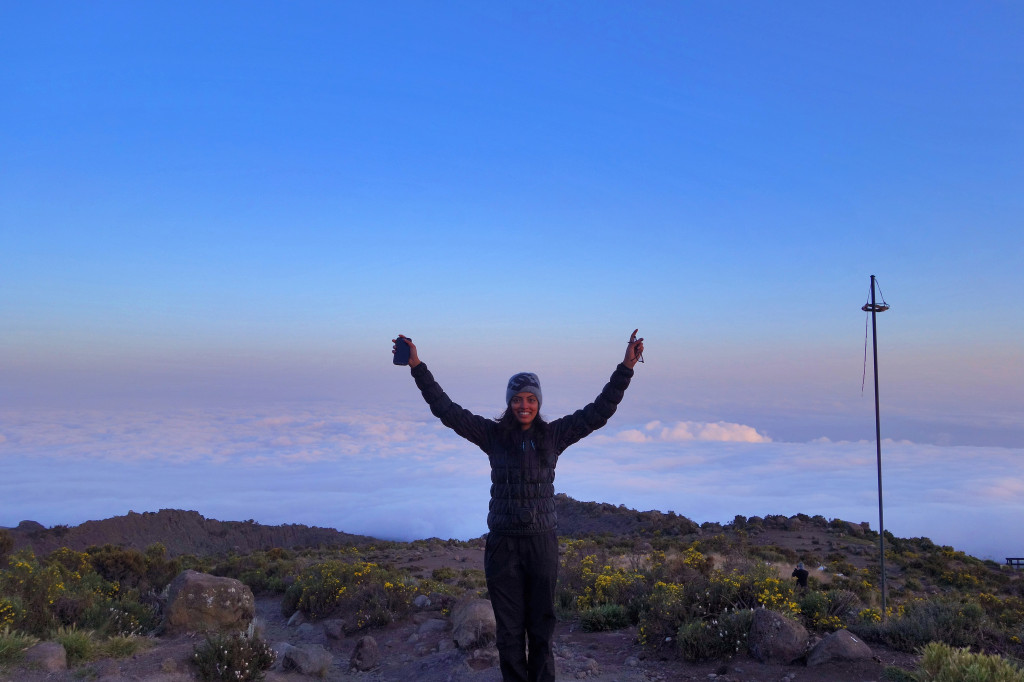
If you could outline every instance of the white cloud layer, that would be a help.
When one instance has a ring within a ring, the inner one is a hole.
[[[168,412],[10,411],[0,413],[0,525],[14,525],[25,518],[52,525],[162,508],[194,509],[211,518],[330,526],[348,532],[405,540],[431,536],[467,538],[484,534],[489,482],[487,456],[428,416],[357,410],[335,403],[241,411],[217,410]],[[611,425],[567,450],[559,462],[556,489],[577,498],[680,513],[696,521],[729,521],[735,516],[807,513],[877,524],[877,484],[874,442],[773,442],[752,427],[739,424],[681,422]],[[886,529],[902,537],[923,536],[985,558],[1016,555],[1024,544],[1024,531],[1006,522],[1024,513],[1024,477],[1019,466],[1022,449],[990,447],[951,447],[887,441],[882,448]]]
[[[601,436],[601,438],[611,438],[619,441],[636,443],[647,442],[686,442],[691,441],[764,443],[771,442],[770,438],[757,432],[755,428],[740,424],[719,421],[711,423],[705,422],[679,421],[670,426],[665,426],[659,420],[648,422],[642,429],[630,429],[620,432],[614,436]]]

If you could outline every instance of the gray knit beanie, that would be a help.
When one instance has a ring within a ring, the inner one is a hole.
[[[528,372],[521,372],[511,377],[508,383],[506,391],[506,405],[510,404],[511,400],[516,394],[524,392],[531,393],[536,396],[539,408],[542,402],[542,394],[538,378],[536,374]]]

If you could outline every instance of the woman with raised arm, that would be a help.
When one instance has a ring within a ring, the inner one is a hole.
[[[447,397],[419,356],[415,345],[402,334],[393,343],[408,343],[411,374],[434,415],[455,432],[481,448],[490,457],[491,481],[485,560],[486,581],[496,621],[497,645],[503,682],[548,682],[556,679],[552,643],[556,622],[554,603],[558,564],[557,524],[553,485],[558,457],[568,447],[605,424],[614,413],[633,375],[636,362],[642,362],[643,338],[637,339],[635,329],[628,343],[625,356],[595,401],[571,414],[547,423],[539,414],[543,396],[537,375],[524,371],[511,377],[505,390],[505,413],[493,420],[467,411]]]

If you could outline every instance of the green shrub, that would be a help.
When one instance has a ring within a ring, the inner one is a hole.
[[[59,625],[54,612],[53,605],[66,589],[62,573],[65,569],[58,564],[41,565],[30,550],[21,550],[9,556],[7,568],[0,570],[0,589],[14,616],[14,622],[7,624],[36,636],[44,636]]]
[[[861,601],[858,595],[851,591],[839,589],[834,589],[824,593],[828,604],[827,609],[827,615],[847,621],[857,611]]]
[[[85,627],[93,628],[102,634],[113,637],[118,636],[138,636],[151,632],[159,625],[160,617],[154,607],[138,601],[130,594],[115,600],[106,600],[95,604],[83,613],[79,624]]]
[[[383,583],[370,583],[357,590],[348,601],[353,605],[356,617],[354,625],[348,625],[348,631],[353,632],[367,628],[384,626],[401,619],[410,609],[415,590],[401,582],[387,581]]]
[[[903,669],[897,666],[887,666],[883,671],[881,679],[885,682],[918,682],[917,678],[914,674]]]
[[[416,589],[405,582],[405,576],[393,570],[384,568],[370,562],[345,562],[334,560],[312,565],[299,574],[282,599],[282,614],[289,615],[298,609],[314,620],[324,618],[336,610],[343,610],[355,616],[349,623],[350,632],[368,627],[388,624],[405,615],[411,608]]]
[[[235,635],[217,635],[208,637],[204,643],[196,647],[192,659],[201,679],[205,681],[243,682],[262,679],[265,671],[273,665],[276,655],[272,647],[259,637],[237,634]]]
[[[99,643],[97,649],[97,653],[102,657],[121,659],[130,657],[149,646],[148,640],[133,636],[127,636],[115,635]]]
[[[94,569],[102,578],[111,583],[115,583],[122,587],[138,587],[146,573],[146,557],[137,550],[123,548],[108,544],[101,547],[91,547],[86,550]]]
[[[865,618],[850,628],[867,640],[881,642],[895,649],[906,652],[915,652],[931,642],[940,642],[956,647],[976,647],[983,650],[990,624],[983,609],[979,604],[946,597],[925,600],[916,600],[896,609],[885,622],[873,623]]]
[[[0,629],[8,628],[14,624],[18,617],[18,610],[13,600],[9,598],[0,597]]]
[[[296,563],[287,551],[279,548],[275,548],[267,551],[259,551],[246,555],[231,554],[217,561],[208,571],[213,575],[238,579],[252,589],[255,594],[281,594],[287,590],[287,576],[294,573]]]
[[[647,607],[640,616],[639,639],[641,644],[650,645],[659,645],[666,638],[676,634],[681,624],[690,619],[690,610],[685,587],[674,583],[656,582],[649,596]]]
[[[830,604],[827,596],[819,591],[808,591],[798,598],[798,602],[802,618],[810,629],[822,631],[831,631],[836,629],[829,613]]]
[[[433,570],[431,576],[434,581],[443,582],[454,580],[457,574],[451,567],[441,567]]]
[[[754,612],[747,610],[743,610],[723,614],[719,617],[708,620],[696,619],[683,624],[677,634],[677,650],[684,659],[691,662],[730,658],[745,648]]]
[[[604,604],[586,609],[580,613],[581,628],[586,632],[592,632],[616,630],[629,626],[631,622],[628,610],[620,604]]]
[[[664,577],[667,581],[683,583],[703,577],[707,578],[711,573],[714,566],[712,559],[704,554],[698,549],[699,545],[696,542],[677,555],[667,557],[664,563]]]
[[[93,632],[89,630],[81,630],[75,627],[61,627],[53,633],[52,639],[62,645],[66,652],[68,665],[70,666],[89,661],[96,657],[98,646]]]
[[[480,589],[486,586],[486,578],[484,572],[479,569],[463,569],[457,581],[458,586],[466,590]]]
[[[917,677],[920,682],[1024,682],[1024,671],[1012,663],[997,656],[971,652],[965,648],[954,648],[940,642],[933,642],[924,647]]]
[[[6,555],[13,549],[14,543],[13,538],[7,529],[0,529],[0,563],[1,565]]]
[[[799,556],[799,561],[805,564],[805,568],[807,566],[809,571],[811,568],[821,566],[822,564],[821,558],[816,554],[812,552],[805,552]]]
[[[11,664],[19,661],[25,651],[39,641],[37,638],[27,634],[13,631],[8,627],[0,628],[0,666]]]
[[[792,549],[774,545],[760,545],[749,548],[748,555],[762,560],[767,562],[778,563],[788,562],[795,563],[799,560],[799,555]]]

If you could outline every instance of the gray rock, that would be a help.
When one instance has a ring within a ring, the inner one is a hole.
[[[320,645],[311,644],[300,646],[294,646],[288,649],[284,656],[283,669],[296,671],[304,675],[323,677],[327,674],[333,662],[333,656]]]
[[[417,634],[422,635],[443,632],[448,629],[448,622],[442,619],[429,619],[421,624],[417,630]]]
[[[466,664],[471,670],[478,671],[484,670],[490,668],[496,668],[499,664],[499,655],[497,649],[493,646],[475,649],[465,660]]]
[[[57,672],[67,669],[67,658],[66,651],[60,643],[49,641],[36,644],[25,651],[24,658],[25,663],[33,667],[38,667],[47,672]]]
[[[290,627],[297,627],[302,624],[306,622],[305,615],[300,611],[295,611],[290,617],[286,624]]]
[[[324,635],[328,640],[339,641],[345,639],[345,621],[338,619],[330,619],[322,622],[322,626]]]
[[[805,654],[808,640],[808,633],[802,625],[775,612],[763,608],[755,610],[753,620],[748,638],[748,647],[752,656],[763,663],[771,663],[787,665],[793,663]]]
[[[846,629],[841,629],[825,637],[812,649],[807,661],[807,666],[815,666],[835,662],[864,660],[872,658],[872,651],[866,644]]]
[[[168,632],[202,632],[217,631],[224,632],[245,630],[255,615],[255,599],[250,588],[238,580],[215,576],[190,570],[186,570],[179,574],[169,586],[165,623]]]
[[[358,641],[350,659],[350,667],[360,671],[369,671],[379,666],[381,662],[381,656],[379,648],[375,639],[371,636],[363,636]]]
[[[294,646],[288,642],[277,642],[272,644],[272,648],[275,653],[275,661],[270,670],[283,670],[284,662],[286,656],[290,650],[294,648]]]
[[[487,646],[496,640],[496,624],[492,606],[488,600],[475,598],[461,600],[453,609],[451,618],[453,629],[453,639],[461,649],[466,650]]]
[[[413,605],[417,608],[422,609],[431,606],[431,600],[425,595],[418,595],[413,601]]]

